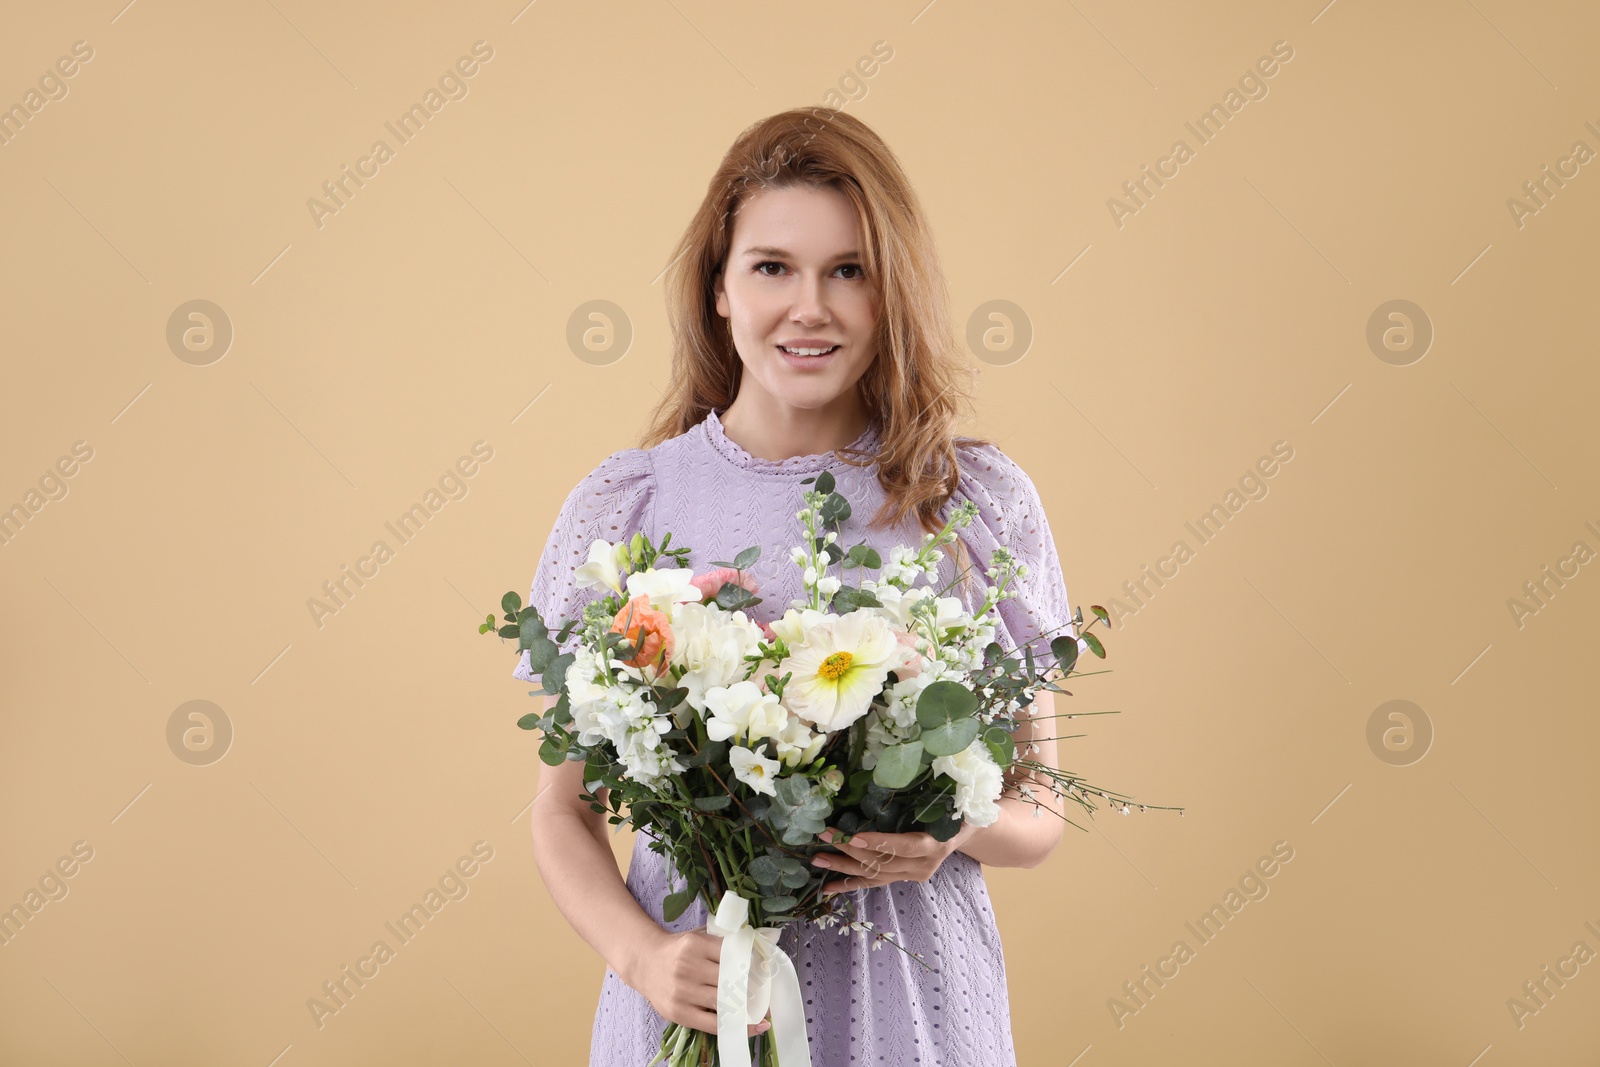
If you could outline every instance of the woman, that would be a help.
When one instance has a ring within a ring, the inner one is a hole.
[[[974,609],[983,602],[981,567],[996,546],[1006,544],[1029,570],[998,608],[1006,648],[1027,640],[1045,660],[1051,636],[1076,632],[1048,524],[1031,479],[990,442],[954,434],[964,364],[954,345],[937,255],[917,200],[890,149],[859,120],[836,111],[804,110],[779,114],[748,128],[728,151],[681,243],[669,277],[669,312],[675,338],[671,386],[642,445],[607,457],[566,499],[536,571],[529,601],[554,628],[583,609],[573,577],[594,539],[670,531],[698,570],[759,544],[757,622],[771,623],[803,592],[789,549],[801,539],[802,481],[828,468],[852,507],[839,543],[916,544],[964,500],[980,506],[935,582]],[[794,960],[805,1002],[812,1061],[816,1067],[911,1064],[992,1067],[1015,1064],[1004,959],[980,864],[1033,867],[1045,859],[1062,836],[1061,803],[1041,774],[1033,793],[1055,818],[1007,788],[1000,821],[941,842],[924,832],[860,834],[832,859],[826,891],[851,893],[856,915],[896,938],[898,949],[864,932],[802,924],[787,926],[778,944]],[[706,907],[698,898],[676,921],[661,920],[670,872],[646,833],[638,833],[626,882],[617,873],[603,817],[582,800],[582,763],[542,768],[531,824],[539,868],[560,910],[608,965],[593,1030],[590,1065],[644,1067],[655,1055],[668,1019],[714,1033],[720,939],[705,932]],[[1054,729],[1026,720],[1015,737],[1036,739],[1033,757],[1056,767]],[[1040,692],[1032,710],[1051,715],[1052,695]],[[526,653],[514,675],[531,682]]]

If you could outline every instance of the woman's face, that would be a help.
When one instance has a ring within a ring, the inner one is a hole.
[[[875,357],[874,330],[878,296],[873,279],[865,277],[859,223],[851,201],[837,189],[794,187],[761,190],[746,199],[736,215],[728,259],[715,285],[717,312],[730,321],[734,343],[743,366],[740,390],[759,389],[779,405],[805,409],[823,409],[852,391]],[[810,357],[786,354],[785,345],[808,350],[831,347],[831,354]]]

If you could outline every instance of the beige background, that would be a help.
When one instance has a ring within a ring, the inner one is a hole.
[[[1600,551],[1593,313],[1600,163],[1589,162],[1520,226],[1507,202],[1574,149],[1600,150],[1599,11],[1584,3],[1017,4],[885,3],[762,11],[711,3],[214,4],[14,5],[0,40],[0,105],[23,99],[80,39],[94,54],[0,151],[5,408],[0,507],[37,507],[0,549],[5,659],[0,905],[19,903],[78,841],[94,854],[0,951],[0,1062],[23,1064],[570,1064],[584,1061],[603,965],[550,905],[528,844],[537,744],[512,724],[530,705],[509,648],[474,630],[508,587],[524,590],[562,497],[604,455],[632,444],[668,365],[660,273],[717,160],[744,125],[779,109],[844,102],[891,143],[932,213],[959,321],[1014,330],[1011,348],[984,349],[980,422],[1041,486],[1075,602],[1137,606],[1107,638],[1114,673],[1079,683],[1073,707],[1122,714],[1077,720],[1064,763],[1098,783],[1188,810],[1084,818],[1041,869],[988,871],[1006,951],[1022,1064],[1593,1064],[1600,1048],[1600,962],[1588,962],[1519,1026],[1507,1002],[1582,943],[1600,953],[1594,660],[1600,565],[1590,561],[1519,625],[1508,602],[1582,543]],[[319,1028],[307,1005],[480,840],[494,853],[427,927]],[[1396,698],[1415,702],[1434,733],[1423,759],[1395,766],[1366,740],[1373,711]],[[168,745],[168,721],[192,699],[215,703],[234,731],[222,760],[194,766]],[[409,144],[384,130],[481,39],[494,53]],[[1209,945],[1187,930],[1280,840],[1295,853]],[[212,300],[232,323],[232,345],[180,359],[166,341],[169,317],[191,300]],[[1186,130],[1280,40],[1294,51],[1210,144]],[[1281,440],[1294,454],[1206,545],[1186,530]],[[1367,323],[1392,300],[1413,301],[1434,330],[1432,345],[1378,356]],[[306,203],[382,137],[395,155],[320,228]],[[1107,204],[1182,137],[1195,157],[1119,227]],[[317,620],[308,604],[382,538],[395,553],[344,607]],[[1182,538],[1195,554],[1141,607],[1121,590]],[[569,344],[569,322],[595,299],[617,304],[610,350]],[[1122,989],[1183,939],[1195,955],[1139,1007]],[[436,515],[405,545],[385,529],[444,479]],[[444,477],[478,441],[493,453],[458,482]],[[851,76],[880,40],[893,57]]]

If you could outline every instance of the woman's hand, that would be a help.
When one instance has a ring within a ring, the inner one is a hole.
[[[718,1028],[716,1009],[722,938],[708,933],[703,926],[695,930],[673,933],[663,930],[661,938],[642,949],[635,958],[631,972],[623,981],[644,996],[663,1019],[714,1034]],[[765,1032],[771,1025],[769,1017],[747,1027],[747,1036]]]
[[[841,850],[843,854],[819,853],[812,858],[813,865],[843,875],[841,879],[823,883],[822,895],[884,885],[900,880],[924,882],[929,880],[949,854],[955,851],[979,829],[965,820],[956,836],[946,841],[939,841],[928,833],[919,831],[902,833],[867,832],[851,835],[849,842],[837,840],[839,832],[830,826],[820,837]]]

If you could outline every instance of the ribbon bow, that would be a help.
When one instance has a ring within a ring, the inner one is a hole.
[[[776,1043],[780,1067],[811,1067],[803,1004],[797,974],[789,957],[777,945],[781,927],[752,928],[748,923],[749,901],[729,888],[706,925],[707,932],[723,938],[719,962],[718,995],[718,1058],[725,1067],[750,1067],[748,1025],[765,1017],[770,1006],[773,1022],[768,1034]]]

